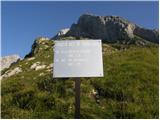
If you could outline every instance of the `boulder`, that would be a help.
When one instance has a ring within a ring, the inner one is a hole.
[[[32,64],[30,68],[30,69],[37,70],[43,69],[47,66],[45,65],[41,65],[40,62],[35,62],[37,63]]]
[[[27,59],[29,61],[31,61],[35,59],[35,57],[32,57]]]
[[[35,69],[40,63],[41,62],[37,62],[33,64],[32,64],[30,68],[31,69]]]
[[[43,69],[47,66],[45,65],[39,65],[41,66],[36,66],[35,70],[38,70]]]

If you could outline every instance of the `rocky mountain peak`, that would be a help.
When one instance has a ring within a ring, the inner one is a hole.
[[[9,68],[11,64],[15,63],[19,60],[21,59],[19,55],[15,54],[14,55],[6,56],[0,58],[1,67],[1,71],[2,70],[6,68]]]
[[[148,29],[140,27],[137,25],[121,17],[117,16],[98,16],[91,14],[82,14],[84,15],[80,16],[77,23],[72,25],[70,29],[66,34],[65,36],[84,37],[90,38],[93,39],[101,39],[106,42],[110,42],[113,43],[119,41],[129,40],[135,38],[135,36],[137,36],[148,41],[158,43],[158,40],[159,36],[158,31]]]
[[[80,16],[78,22],[79,23],[84,21],[84,20],[88,21],[86,20],[96,19],[94,20],[99,20],[105,24],[106,23],[109,21],[112,22],[110,21],[117,23],[122,23],[126,25],[130,23],[132,22],[130,22],[126,19],[123,18],[119,16],[109,15],[111,16],[99,16],[91,14],[84,14]]]

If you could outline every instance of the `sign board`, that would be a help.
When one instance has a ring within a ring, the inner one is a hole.
[[[102,45],[101,40],[55,40],[54,51],[54,63],[53,76],[54,78],[77,77],[103,77],[103,68],[102,49]]]

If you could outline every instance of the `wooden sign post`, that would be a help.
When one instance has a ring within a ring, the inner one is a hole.
[[[102,45],[101,40],[58,40],[54,41],[55,44],[53,50],[54,48],[54,56],[53,73],[53,77],[56,78],[68,78],[72,77],[76,78],[75,83],[75,118],[80,118],[80,84],[81,82],[80,77],[103,77],[103,68],[102,49]]]
[[[79,119],[80,117],[80,86],[81,82],[80,78],[77,78],[77,80],[75,80],[75,118]]]

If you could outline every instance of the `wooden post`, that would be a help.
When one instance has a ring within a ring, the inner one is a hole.
[[[80,86],[81,82],[80,78],[77,78],[75,81],[75,118],[78,119],[80,118]]]

